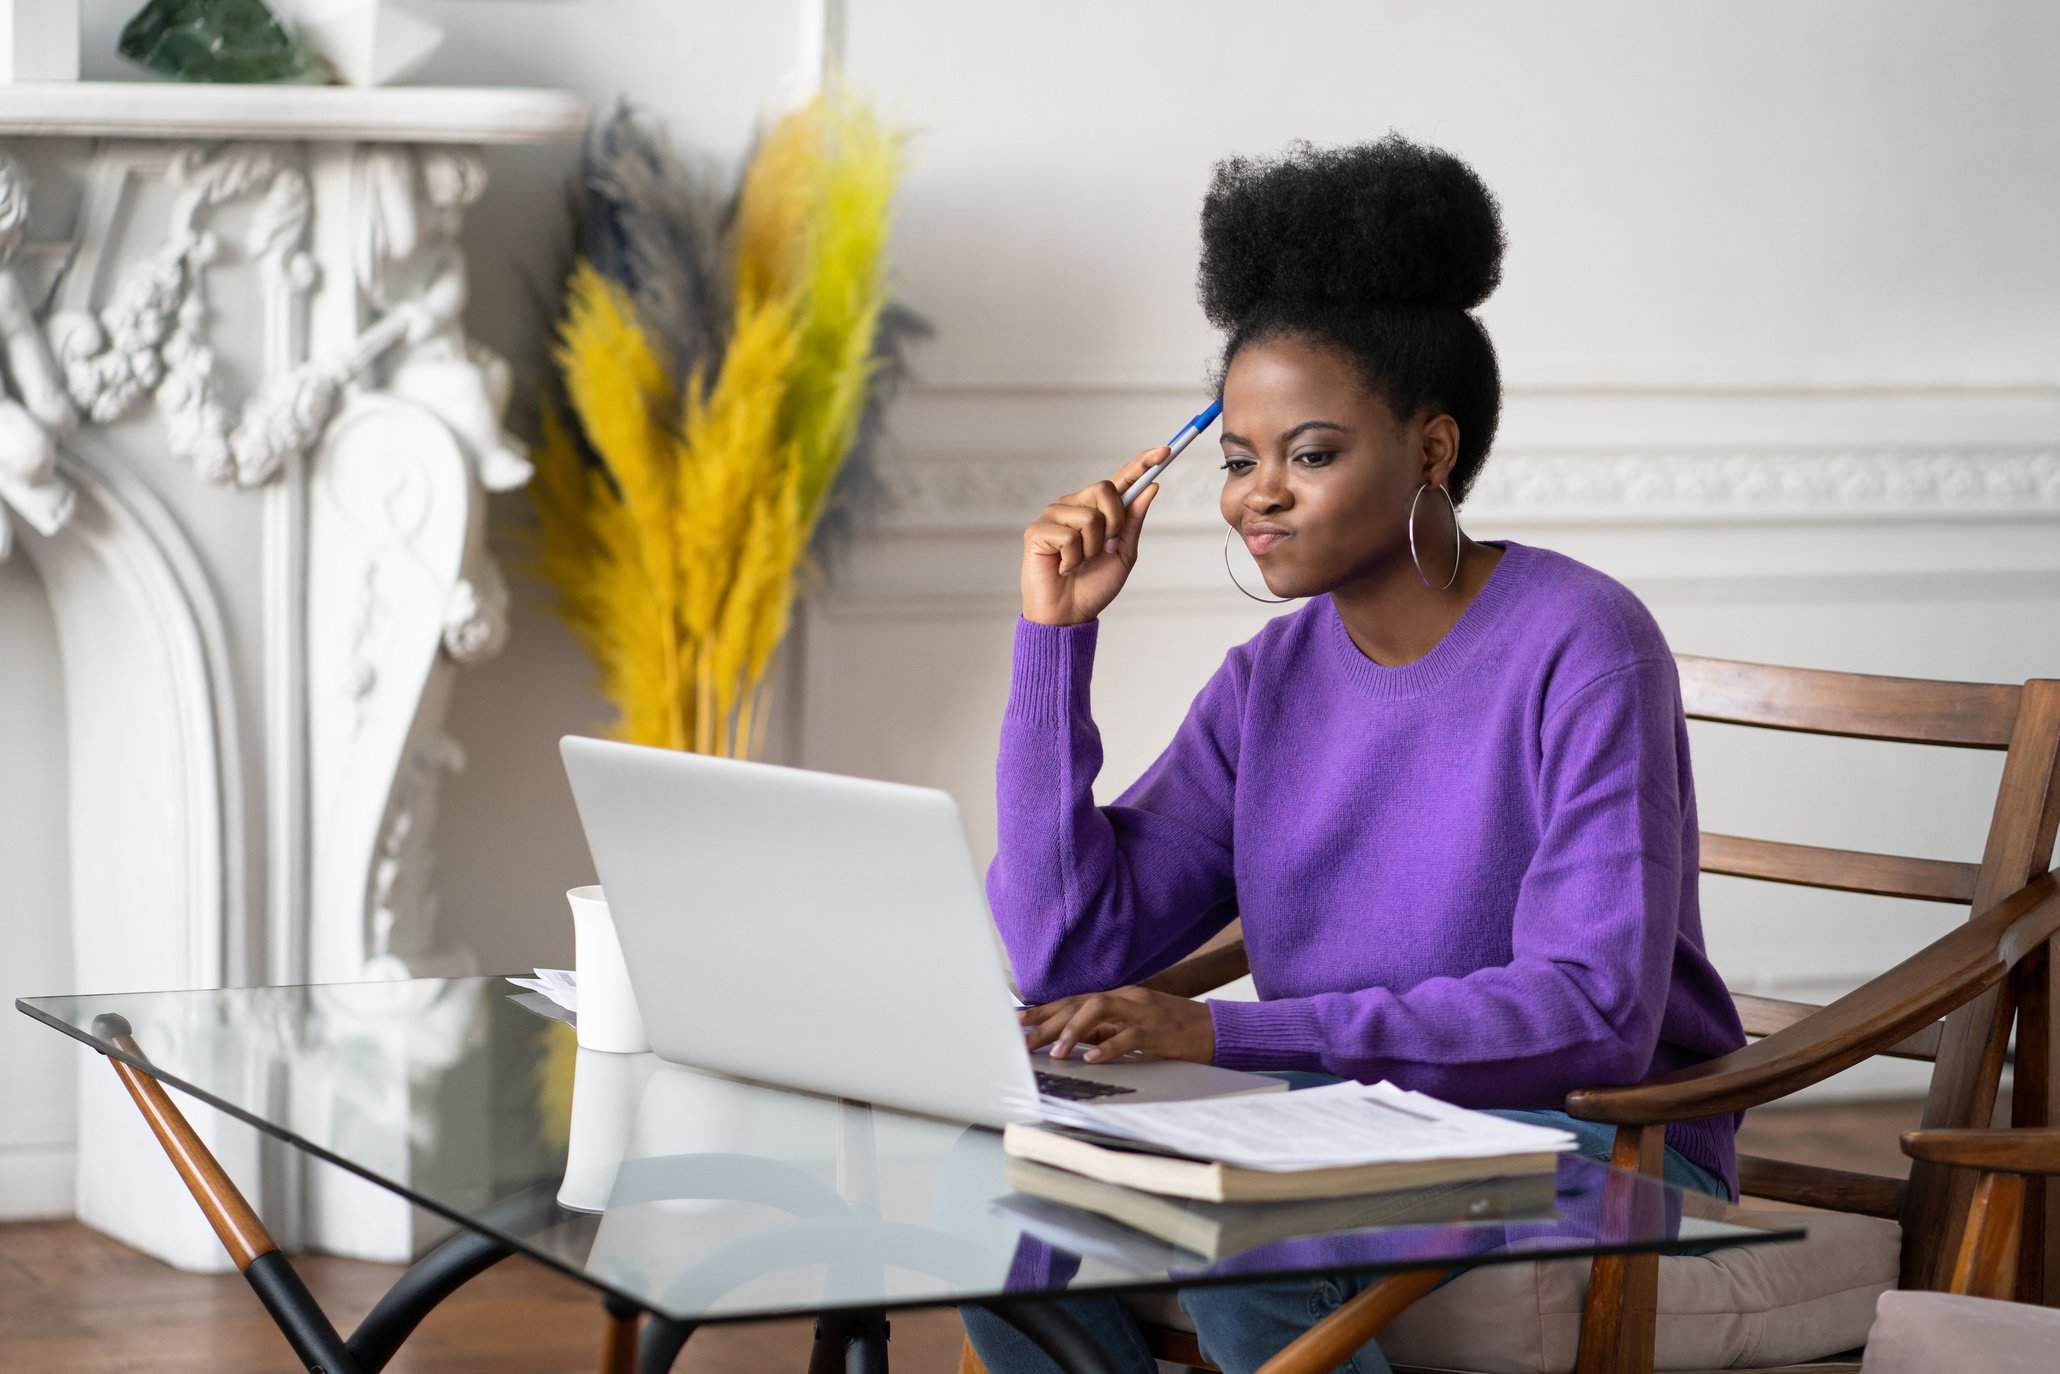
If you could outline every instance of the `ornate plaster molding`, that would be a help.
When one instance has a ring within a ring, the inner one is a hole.
[[[0,136],[37,136],[178,139],[243,139],[548,144],[573,142],[581,135],[587,108],[573,92],[535,88],[336,87],[318,86],[153,83],[146,88],[135,82],[0,82]]]
[[[53,536],[71,520],[76,500],[75,490],[58,474],[58,445],[77,420],[51,349],[33,310],[32,295],[15,268],[29,218],[30,180],[14,159],[0,154],[0,353],[4,353],[6,385],[0,388],[0,560],[5,560],[14,542],[10,508],[38,533]]]
[[[1648,521],[1956,519],[1968,516],[2060,518],[2060,447],[1787,448],[1771,445],[1717,450],[1521,450],[1495,454],[1483,469],[1467,504],[1469,511],[1553,521]],[[887,523],[894,528],[940,531],[1019,527],[1055,496],[1076,485],[1090,461],[1055,457],[972,457],[921,452],[882,464],[891,503]],[[1200,525],[1216,521],[1216,470],[1206,462],[1172,470],[1157,509],[1169,524]]]
[[[110,299],[94,311],[71,309],[54,312],[48,329],[72,399],[91,423],[117,423],[148,397],[157,402],[172,452],[211,484],[262,485],[312,442],[333,403],[333,383],[324,397],[292,377],[266,383],[239,412],[227,398],[212,337],[215,316],[206,291],[207,270],[219,263],[256,262],[267,293],[290,292],[289,312],[300,310],[319,273],[303,247],[310,216],[310,190],[298,158],[265,146],[242,144],[218,148],[183,148],[172,158],[167,179],[177,190],[164,242],[128,267]],[[258,200],[249,229],[235,249],[207,223],[211,210],[253,196]]]
[[[2019,514],[2060,515],[2060,448],[1983,448],[1765,449],[1709,452],[1537,453],[1498,456],[1484,467],[1468,505],[1510,512],[1568,517],[1818,518],[1831,519]]]
[[[486,491],[518,487],[531,475],[525,452],[502,431],[509,369],[462,330],[468,283],[459,227],[487,183],[479,142],[570,142],[583,126],[584,107],[568,93],[52,84],[0,88],[0,137],[62,136],[0,153],[0,514],[0,533],[25,527],[66,639],[77,875],[74,937],[82,986],[144,987],[374,978],[464,965],[438,938],[430,883],[437,787],[461,761],[443,726],[457,669],[495,653],[507,635],[507,592],[485,549]],[[122,1239],[183,1265],[220,1259],[175,1193],[158,1197],[155,1148],[83,1099],[78,1168],[81,1214]],[[347,1233],[357,1252],[404,1259],[418,1241],[405,1206],[364,1225],[362,1199],[329,1193],[275,1158],[259,1180],[238,1169],[263,1209],[306,1221],[297,1245]],[[87,489],[66,445],[95,453],[110,491],[125,483],[148,495],[155,522],[133,520],[112,540],[100,485]],[[26,165],[58,186],[28,241]],[[184,557],[191,576],[148,575],[153,552]],[[153,866],[128,853],[194,839]]]

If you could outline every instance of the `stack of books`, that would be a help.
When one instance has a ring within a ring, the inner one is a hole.
[[[1373,1227],[1551,1216],[1557,1159],[1576,1144],[1570,1133],[1471,1111],[1386,1084],[1343,1083],[1304,1091],[1125,1106],[1043,1100],[1037,1122],[1012,1124],[1004,1131],[1006,1181],[1021,1192],[1106,1217],[1211,1260],[1275,1240]]]

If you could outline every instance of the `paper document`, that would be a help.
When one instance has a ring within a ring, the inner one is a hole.
[[[1559,1152],[1576,1147],[1572,1133],[1462,1108],[1385,1083],[1346,1082],[1296,1091],[1124,1105],[1040,1099],[1035,1110],[1042,1120],[1152,1144],[1197,1158],[1260,1170],[1292,1170],[1380,1163]]]
[[[568,969],[535,969],[536,977],[530,978],[510,976],[507,981],[527,990],[541,994],[564,1010],[577,1014],[576,974]]]

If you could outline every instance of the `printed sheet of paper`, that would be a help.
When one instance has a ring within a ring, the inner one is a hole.
[[[573,971],[558,969],[537,969],[535,978],[508,977],[507,981],[527,990],[541,994],[564,1010],[577,1014],[576,976]]]
[[[1107,1105],[1043,1099],[1036,1110],[1044,1120],[1154,1144],[1192,1156],[1255,1169],[1288,1170],[1379,1163],[1566,1151],[1577,1144],[1570,1133],[1461,1108],[1384,1082],[1371,1085],[1347,1082],[1296,1091],[1129,1105]]]

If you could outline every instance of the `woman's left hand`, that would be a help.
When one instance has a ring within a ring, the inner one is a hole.
[[[1134,986],[1125,986],[1105,992],[1073,996],[1021,1010],[1018,1017],[1026,1029],[1026,1045],[1033,1050],[1051,1044],[1051,1057],[1063,1060],[1075,1045],[1085,1045],[1081,1058],[1088,1063],[1108,1062],[1136,1050],[1162,1058],[1211,1064],[1214,1053],[1213,1021],[1206,1003]]]

